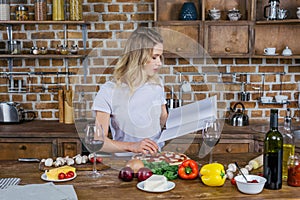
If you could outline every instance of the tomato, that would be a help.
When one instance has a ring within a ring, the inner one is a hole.
[[[66,178],[66,174],[65,174],[62,172],[58,174],[58,179],[65,179]]]
[[[97,157],[96,161],[97,163],[101,163],[102,162],[102,158],[101,157]],[[90,157],[90,162],[94,163],[94,157],[92,157],[91,159]]]
[[[231,180],[231,184],[234,185],[236,185],[236,181],[233,177]]]
[[[66,173],[66,178],[71,178],[75,176],[73,175],[75,175],[73,171],[70,171]]]

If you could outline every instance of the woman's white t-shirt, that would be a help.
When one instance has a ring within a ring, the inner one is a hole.
[[[114,140],[132,142],[137,142],[144,138],[149,138],[155,141],[159,139],[161,132],[160,120],[161,112],[161,106],[166,103],[164,95],[164,90],[162,86],[153,84],[147,83],[137,88],[135,92],[131,94],[128,86],[125,83],[118,87],[115,82],[109,81],[102,85],[100,90],[97,94],[92,109],[95,111],[100,111],[108,113],[111,115],[110,125],[112,136]],[[157,145],[161,148],[165,143],[161,143]]]

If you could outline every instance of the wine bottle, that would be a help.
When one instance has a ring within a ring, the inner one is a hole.
[[[276,190],[281,189],[282,185],[282,168],[283,146],[283,139],[282,135],[278,130],[278,109],[271,109],[270,122],[270,129],[267,133],[265,137],[264,144],[264,153],[263,160],[264,162],[263,167],[263,171],[264,177],[268,180],[265,184],[265,188],[267,189],[271,189]]]
[[[287,163],[290,156],[295,154],[295,148],[294,137],[292,131],[292,120],[290,115],[290,111],[291,110],[287,109],[287,113],[284,120],[284,128],[282,132],[283,138],[283,156],[282,173],[283,179],[286,180],[288,175],[288,168],[287,170],[288,163]]]

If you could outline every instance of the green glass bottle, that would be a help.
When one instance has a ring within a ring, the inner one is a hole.
[[[278,109],[271,109],[270,122],[270,129],[267,133],[265,137],[264,144],[264,158],[263,171],[264,177],[268,180],[265,184],[265,188],[267,189],[271,189],[276,190],[281,189],[282,185],[282,170],[283,148],[283,139],[282,135],[278,130]]]

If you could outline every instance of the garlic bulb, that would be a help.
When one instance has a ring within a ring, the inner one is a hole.
[[[45,160],[45,166],[49,167],[53,165],[53,159],[51,158],[49,158]]]
[[[75,163],[77,164],[81,164],[82,162],[82,157],[81,156],[77,156],[75,159]]]
[[[82,162],[83,164],[87,163],[88,159],[89,158],[85,155],[83,155],[82,158]]]

